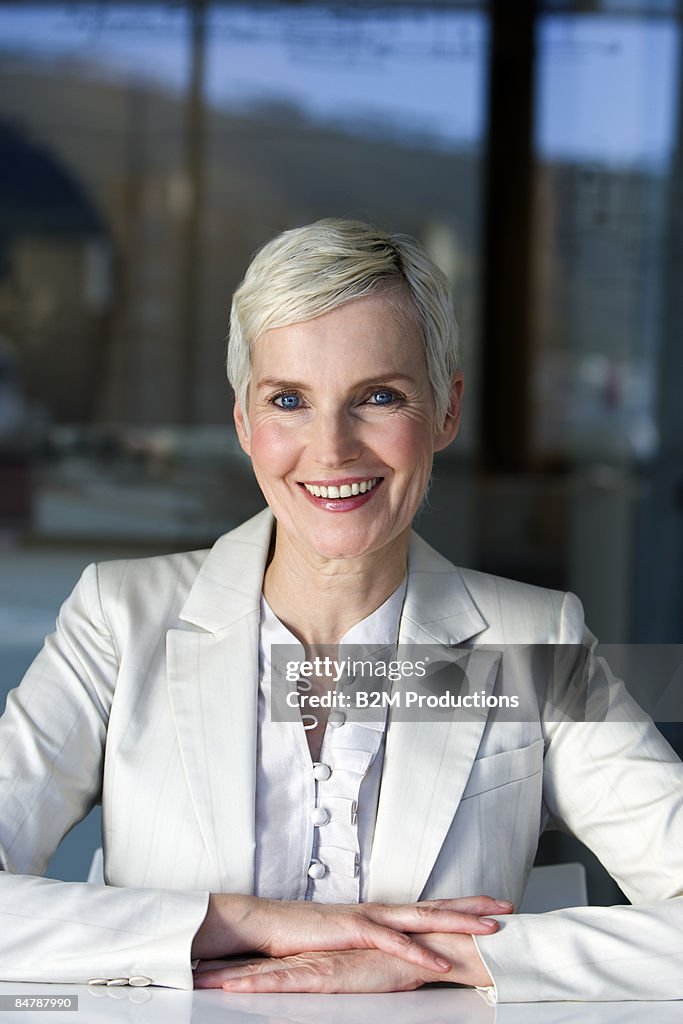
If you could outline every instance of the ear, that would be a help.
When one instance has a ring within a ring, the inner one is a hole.
[[[434,442],[434,451],[440,451],[447,447],[455,438],[458,432],[461,416],[462,398],[464,386],[464,376],[458,369],[452,378],[448,408],[445,418],[441,427],[435,431]]]
[[[234,421],[239,442],[242,448],[249,457],[251,455],[250,434],[247,417],[243,411],[239,400],[235,397],[233,413]]]

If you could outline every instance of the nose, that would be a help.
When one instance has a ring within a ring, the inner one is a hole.
[[[331,409],[326,411],[320,411],[313,422],[309,446],[310,452],[319,464],[327,470],[349,465],[358,460],[362,451],[362,441],[358,433],[359,426],[344,409]]]

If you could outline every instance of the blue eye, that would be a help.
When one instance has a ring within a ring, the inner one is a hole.
[[[289,411],[298,409],[300,403],[300,399],[298,395],[294,393],[284,393],[276,396],[273,400],[273,404],[285,410],[289,410]]]
[[[394,392],[388,389],[378,389],[372,393],[371,400],[372,398],[371,404],[380,405],[387,405],[392,404],[396,397]]]

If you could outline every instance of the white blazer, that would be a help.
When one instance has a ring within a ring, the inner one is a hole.
[[[136,977],[160,985],[191,989],[190,943],[205,914],[209,891],[253,892],[259,602],[273,519],[267,510],[218,540],[212,550],[89,566],[61,610],[57,628],[9,700],[0,728],[0,930],[0,980],[86,982],[94,978]],[[683,998],[683,765],[623,689],[596,659],[591,685],[610,694],[611,721],[594,723],[548,722],[540,714],[519,722],[499,722],[485,711],[438,722],[390,721],[368,881],[370,899],[393,902],[484,893],[519,902],[541,833],[548,823],[569,830],[589,845],[637,907],[583,908],[503,919],[500,933],[476,939],[501,1000]],[[399,642],[475,647],[482,686],[491,693],[500,670],[500,656],[477,645],[580,643],[588,638],[577,598],[456,568],[413,534]],[[106,888],[39,879],[63,835],[101,799]],[[514,683],[529,696],[539,682],[530,662]]]

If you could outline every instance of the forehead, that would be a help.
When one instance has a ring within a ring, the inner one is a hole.
[[[407,364],[414,366],[424,362],[424,346],[422,332],[409,299],[396,289],[349,301],[326,313],[285,326],[272,328],[262,334],[253,345],[252,360],[255,374],[259,376],[273,369],[289,365],[314,369],[329,364],[345,364],[349,370],[359,363],[366,369],[367,364],[378,360],[398,365],[404,370]]]

